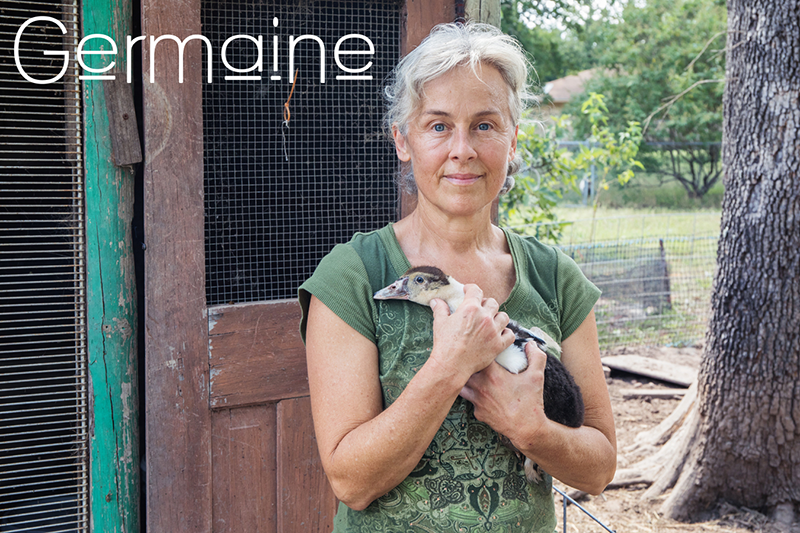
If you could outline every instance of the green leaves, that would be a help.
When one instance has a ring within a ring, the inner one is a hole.
[[[601,51],[613,36],[613,26],[605,22],[612,18],[611,12],[620,2],[613,0],[602,1],[594,0],[501,0],[502,19],[501,28],[504,32],[517,38],[531,57],[536,73],[532,82],[537,85],[587,69],[597,65]]]
[[[600,178],[600,188],[607,188],[607,180],[614,175],[622,186],[634,176],[634,168],[645,168],[636,158],[641,140],[642,132],[639,122],[631,121],[623,132],[613,133],[607,125],[608,117],[603,94],[592,93],[580,108],[591,123],[591,135],[588,142],[580,145],[576,151],[571,151],[559,141],[570,131],[569,118],[565,116],[555,117],[547,130],[538,122],[521,125],[517,148],[526,164],[517,176],[515,186],[509,193],[501,198],[501,221],[507,225],[520,225],[556,221],[553,209],[565,190],[576,189],[578,180],[590,174],[593,167]],[[561,227],[556,225],[547,230],[548,234],[543,236],[551,240],[558,240]]]
[[[643,123],[652,115],[652,121],[646,132],[647,140],[653,142],[717,142],[721,141],[723,84],[718,82],[725,77],[725,58],[724,54],[727,16],[725,6],[709,0],[650,0],[644,5],[631,1],[623,9],[621,22],[615,24],[614,38],[607,44],[599,58],[597,75],[587,85],[587,90],[605,94],[610,126],[614,131],[623,131],[631,119]],[[566,111],[576,116],[575,131],[579,138],[588,134],[591,126],[590,120],[579,113],[576,105],[571,104]]]
[[[608,109],[604,102],[604,95],[591,92],[589,98],[581,105],[581,112],[588,117],[591,127],[591,132],[589,148],[582,147],[576,159],[578,164],[584,167],[594,165],[601,169],[600,189],[608,189],[607,179],[610,174],[616,173],[618,182],[623,186],[634,176],[633,167],[644,169],[644,167],[636,158],[642,138],[642,129],[639,123],[635,121],[629,121],[625,130],[614,134],[608,126]]]

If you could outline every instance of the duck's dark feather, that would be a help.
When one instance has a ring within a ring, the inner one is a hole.
[[[507,326],[515,335],[515,340],[514,344],[521,347],[530,340],[535,341],[543,351],[547,345],[545,340],[538,336],[530,330],[522,326],[514,320],[510,320]]]

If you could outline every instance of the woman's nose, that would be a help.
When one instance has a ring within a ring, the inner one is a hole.
[[[450,158],[465,161],[473,159],[478,155],[473,145],[473,140],[469,132],[458,128],[454,132],[451,141]]]

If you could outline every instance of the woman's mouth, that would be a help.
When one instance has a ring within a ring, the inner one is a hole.
[[[473,174],[450,174],[443,176],[447,181],[455,185],[469,185],[476,182],[480,179],[481,175]]]

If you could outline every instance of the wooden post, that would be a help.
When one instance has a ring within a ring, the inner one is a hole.
[[[179,533],[212,532],[212,475],[211,414],[209,407],[208,320],[206,306],[205,283],[202,86],[204,72],[202,40],[188,40],[181,60],[176,43],[163,42],[156,47],[143,46],[144,197],[145,209],[144,223],[147,248],[145,257],[146,399],[147,527],[150,532]],[[142,3],[142,34],[149,38],[172,34],[182,41],[193,35],[202,35],[200,0],[147,0]],[[181,66],[184,70],[182,81],[179,75]]]
[[[103,81],[87,80],[83,82],[85,156],[86,217],[87,334],[90,380],[90,428],[91,530],[97,532],[139,532],[139,449],[136,319],[136,293],[131,231],[134,198],[133,167],[115,167],[112,155],[112,136],[107,108],[108,95]],[[115,40],[118,50],[125,50],[125,37],[131,33],[132,6],[130,1],[85,0],[82,5],[83,35],[104,34]],[[116,61],[115,74],[125,85],[125,53],[114,56],[94,56],[90,66],[98,67]],[[86,50],[98,50],[105,43],[88,41]],[[123,86],[122,99],[130,99],[130,87]],[[120,120],[135,122],[135,115]],[[139,143],[137,136],[130,142]]]

